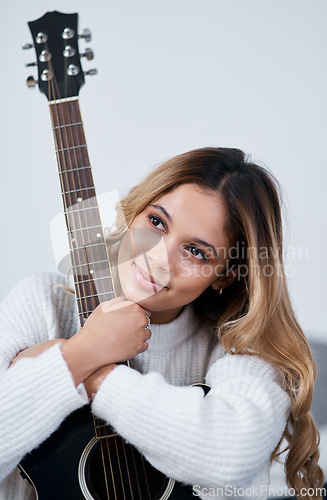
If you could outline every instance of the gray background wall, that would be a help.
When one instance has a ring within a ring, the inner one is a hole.
[[[34,51],[21,51],[20,43],[32,40],[26,23],[43,15],[47,11],[80,12],[80,28],[89,27],[93,33],[92,43],[80,42],[81,52],[88,45],[95,49],[95,61],[84,63],[84,69],[98,67],[99,76],[87,78],[87,84],[79,95],[98,194],[115,188],[122,194],[154,166],[171,156],[193,148],[214,145],[242,148],[271,169],[282,184],[287,216],[285,227],[289,281],[292,297],[300,322],[310,338],[326,341],[325,309],[327,305],[325,251],[327,244],[325,215],[326,203],[326,159],[325,155],[327,104],[327,33],[326,26],[327,4],[324,0],[122,0],[64,1],[32,0],[28,2],[6,2],[1,6],[0,39],[2,67],[0,83],[1,95],[1,265],[0,297],[21,278],[38,270],[55,269],[49,230],[50,219],[62,209],[46,98],[35,89],[27,90],[24,79],[37,71],[23,65],[35,59]]]

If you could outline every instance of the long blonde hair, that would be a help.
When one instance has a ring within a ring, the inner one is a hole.
[[[283,452],[279,450],[283,437],[288,441],[285,467],[287,485],[295,489],[296,495],[301,499],[301,488],[317,488],[323,486],[323,474],[317,463],[319,456],[319,434],[310,412],[316,369],[309,345],[295,317],[289,296],[283,266],[283,242],[281,212],[278,183],[266,169],[254,163],[239,149],[223,148],[203,148],[184,153],[169,160],[153,171],[122,200],[117,219],[117,230],[109,242],[118,241],[137,215],[158,197],[185,183],[195,183],[203,189],[218,192],[223,196],[227,211],[226,231],[236,250],[236,255],[230,255],[227,272],[234,272],[237,279],[219,296],[211,287],[192,303],[196,312],[210,322],[215,317],[219,340],[230,354],[246,354],[255,355],[275,365],[285,381],[285,387],[291,399],[291,409],[286,428],[281,440],[271,455],[271,462]]]

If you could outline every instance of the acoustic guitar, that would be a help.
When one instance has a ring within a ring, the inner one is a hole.
[[[25,44],[23,48],[35,48],[38,68],[38,81],[28,76],[27,83],[29,87],[38,85],[40,91],[46,95],[49,104],[63,204],[70,250],[75,292],[81,326],[100,302],[112,299],[115,295],[107,249],[101,223],[78,99],[79,90],[85,82],[85,75],[95,74],[96,70],[83,71],[78,45],[79,37],[89,41],[91,37],[89,30],[84,30],[83,35],[77,35],[78,14],[65,14],[53,11],[28,24],[33,38],[33,44]],[[107,499],[130,500],[157,500],[193,498],[191,487],[182,486],[155,469],[134,447],[124,441],[109,425],[92,415],[89,405],[72,413],[48,439],[25,457],[18,466],[22,476],[33,485],[37,500],[103,500]],[[90,61],[94,54],[87,48],[83,55]]]

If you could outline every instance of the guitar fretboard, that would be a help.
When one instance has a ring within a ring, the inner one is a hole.
[[[84,132],[78,99],[76,98],[49,102],[53,130],[63,203],[70,249],[75,289],[81,325],[98,304],[114,297],[114,290],[107,250],[104,238],[88,152]]]

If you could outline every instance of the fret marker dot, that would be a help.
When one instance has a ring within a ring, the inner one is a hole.
[[[94,272],[94,270],[92,268],[90,271],[90,274],[93,274]]]
[[[73,237],[71,241],[74,242],[77,240],[74,238]]]
[[[79,203],[82,202],[82,198],[80,197],[78,197],[77,199],[77,203],[78,201]]]
[[[100,238],[101,236],[100,232],[99,234],[98,232],[96,235],[97,238]]]

